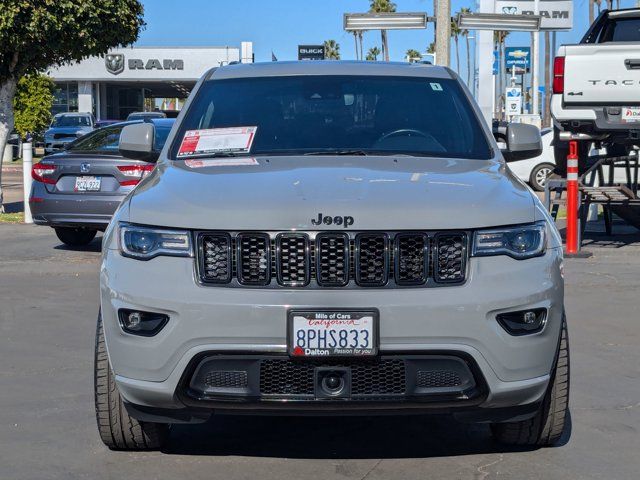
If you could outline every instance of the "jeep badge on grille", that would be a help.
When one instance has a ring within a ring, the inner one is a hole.
[[[354,218],[350,216],[325,216],[321,213],[319,213],[317,219],[311,219],[311,223],[314,225],[322,225],[320,224],[329,225],[343,225],[345,229],[354,224]]]

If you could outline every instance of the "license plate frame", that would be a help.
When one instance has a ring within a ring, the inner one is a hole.
[[[77,176],[75,179],[74,188],[74,192],[82,192],[80,193],[89,192],[99,192],[101,189],[101,177],[95,176]],[[94,182],[93,184],[97,186],[93,188],[87,188],[87,184],[90,182]]]
[[[287,311],[287,351],[290,356],[300,358],[373,357],[379,354],[379,310],[374,308],[312,308],[308,309],[291,309]],[[323,327],[329,330],[336,330],[335,327],[344,327],[337,330],[365,330],[369,332],[370,338],[366,347],[360,347],[363,341],[359,342],[357,347],[350,346],[358,337],[359,331],[355,338],[352,333],[348,331],[347,347],[335,346],[336,347],[299,349],[296,343],[296,333],[299,329],[295,325],[299,318],[320,322],[317,327]],[[352,321],[365,323],[358,325],[348,325]],[[330,326],[325,322],[331,322]],[[345,325],[340,325],[343,321]]]
[[[640,107],[634,106],[632,107],[622,107],[621,118],[623,123],[636,123],[640,122]]]

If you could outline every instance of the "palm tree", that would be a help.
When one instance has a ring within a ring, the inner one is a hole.
[[[456,70],[459,75],[459,69],[460,65],[459,56],[459,37],[461,33],[461,30],[456,21],[452,17],[451,22],[451,36],[455,40],[456,60]]]
[[[370,48],[366,56],[366,60],[371,61],[377,61],[377,56],[381,53],[380,49],[376,46]]]
[[[422,56],[421,56],[420,52],[414,49],[409,49],[405,52],[406,58],[409,63],[415,63],[421,60]]]
[[[370,0],[370,13],[391,13],[396,11],[396,4],[388,0]],[[389,61],[389,55],[387,38],[387,34],[386,30],[381,30],[382,51],[383,51],[385,61]]]
[[[324,41],[325,59],[338,60],[340,59],[340,45],[334,39]]]
[[[461,29],[460,33],[465,39],[466,45],[467,67],[467,85],[470,89],[471,87],[470,83],[471,79],[471,64],[470,55],[469,30],[465,29]],[[458,13],[463,14],[471,13],[471,9],[466,7],[462,7]]]

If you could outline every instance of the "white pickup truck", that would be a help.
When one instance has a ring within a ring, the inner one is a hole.
[[[589,29],[578,45],[561,45],[554,62],[553,96],[551,102],[551,111],[554,121],[554,151],[559,173],[566,169],[566,157],[568,149],[568,140],[588,140],[579,142],[581,159],[588,150],[590,141],[601,142],[613,155],[625,155],[633,145],[640,144],[640,8],[603,11]]]

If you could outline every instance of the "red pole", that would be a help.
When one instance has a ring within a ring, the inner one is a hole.
[[[567,157],[567,204],[566,253],[573,254],[578,253],[578,193],[578,154],[577,141],[574,140],[569,142],[569,153]]]

